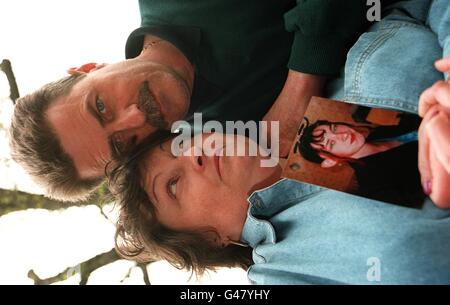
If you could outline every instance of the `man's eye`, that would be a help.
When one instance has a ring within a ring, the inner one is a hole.
[[[115,148],[117,153],[119,154],[117,155],[121,155],[124,152],[125,148],[125,147],[124,143],[118,140],[117,139],[114,143]]]
[[[177,178],[170,181],[169,180],[168,188],[169,194],[174,198],[176,198],[177,185],[179,178]]]
[[[106,110],[104,103],[101,100],[97,99],[96,102],[96,107],[98,112],[102,114],[103,114],[107,111]]]

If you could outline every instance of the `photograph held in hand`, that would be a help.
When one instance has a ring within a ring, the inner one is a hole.
[[[412,114],[389,110],[374,108],[369,108],[323,98],[313,97],[299,128],[283,171],[283,176],[289,178],[373,199],[404,206],[420,208],[426,196],[422,189],[419,170],[417,166],[418,152],[418,129],[421,121],[420,117]]]

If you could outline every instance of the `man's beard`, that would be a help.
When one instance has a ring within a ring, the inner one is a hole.
[[[145,114],[146,118],[146,122],[150,125],[158,129],[166,129],[169,125],[160,111],[154,96],[150,92],[148,85],[148,80],[142,83],[139,89],[139,107]]]

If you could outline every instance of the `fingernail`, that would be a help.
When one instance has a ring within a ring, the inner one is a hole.
[[[432,184],[430,180],[426,181],[423,185],[423,188],[424,192],[427,196],[431,194],[432,186]]]

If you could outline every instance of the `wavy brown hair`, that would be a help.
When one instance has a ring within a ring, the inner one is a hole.
[[[221,248],[208,241],[205,237],[206,234],[215,233],[214,229],[207,229],[200,231],[174,231],[164,226],[158,222],[153,205],[142,186],[142,180],[140,168],[151,151],[174,136],[170,132],[161,130],[157,132],[136,147],[133,153],[112,170],[108,172],[108,180],[110,189],[119,208],[119,217],[115,237],[116,250],[122,257],[140,262],[149,262],[157,260],[165,260],[178,269],[185,269],[200,275],[207,269],[215,269],[219,267],[240,267],[246,270],[251,263],[251,248],[247,248],[231,245]]]

